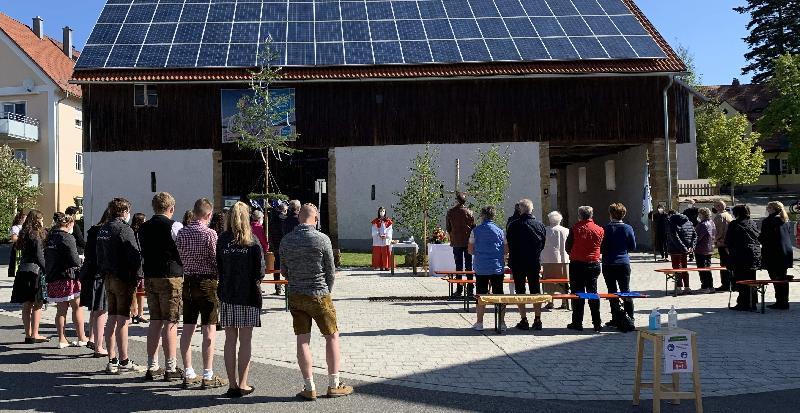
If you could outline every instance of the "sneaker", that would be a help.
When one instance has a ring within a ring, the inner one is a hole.
[[[96,348],[95,343],[89,341],[86,343],[86,347],[92,350],[95,350]]]
[[[128,360],[128,363],[123,365],[121,362],[119,365],[118,374],[133,373],[131,372],[143,373],[148,369],[144,366],[138,365],[133,360]]]
[[[202,383],[202,376],[197,375],[193,378],[188,378],[184,377],[183,382],[183,384],[184,388],[188,388]]]
[[[57,347],[58,349],[62,349],[70,347],[79,347],[77,342],[75,341],[71,341],[73,342],[59,342]]]
[[[139,320],[138,316],[132,316],[131,319],[131,324],[139,324],[140,321]]]
[[[111,374],[118,374],[119,370],[118,364],[109,362],[108,361],[106,369],[106,373]]]
[[[602,323],[597,323],[599,324],[594,324],[593,328],[594,330],[594,332],[598,333],[602,331],[603,328]]]
[[[542,326],[543,327],[541,319],[535,319],[532,325],[533,330],[540,331],[538,330],[542,330]]]
[[[506,332],[507,331],[507,327],[505,323],[501,323],[499,327],[499,330],[501,334]]]
[[[767,305],[766,307],[770,309],[779,310],[787,310],[790,308],[788,304],[782,304],[774,303],[776,304]]]
[[[314,401],[317,399],[317,395],[316,391],[312,390],[307,390],[305,389],[298,393],[297,392],[297,397],[304,399],[308,401]]]
[[[201,386],[203,389],[216,388],[228,385],[228,381],[222,378],[217,375],[213,375],[211,379],[202,378],[202,382]]]
[[[476,331],[483,331],[484,329],[483,323],[479,323],[477,321],[474,325],[473,323],[472,329]]]
[[[169,371],[165,371],[163,375],[163,380],[166,381],[180,381],[183,379],[184,375],[184,371],[180,368],[176,368],[176,370],[171,372]]]
[[[682,291],[682,295],[693,295],[694,293],[695,292],[688,287],[685,287]]]
[[[583,331],[583,326],[579,324],[571,323],[569,325],[568,323],[567,329],[578,331]]]
[[[530,326],[528,321],[527,318],[523,318],[516,326],[517,329],[524,330],[530,330]]]
[[[162,368],[155,369],[157,370],[148,369],[145,374],[145,379],[153,381],[153,380],[157,380],[157,377],[163,376],[165,372],[166,371]]]
[[[716,292],[717,291],[713,288],[707,288],[702,291],[706,294],[715,294]]]
[[[340,383],[336,388],[328,387],[327,394],[327,398],[334,398],[346,396],[352,394],[354,390],[352,386],[345,385]]]

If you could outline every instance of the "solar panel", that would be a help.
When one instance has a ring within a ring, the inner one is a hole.
[[[273,39],[272,49],[279,54],[273,63],[286,66],[382,65],[471,62],[665,58],[665,53],[623,0],[107,0],[77,64],[77,68],[252,67],[256,65],[265,40]]]

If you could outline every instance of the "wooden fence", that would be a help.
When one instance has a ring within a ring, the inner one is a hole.
[[[720,195],[720,190],[719,186],[708,184],[678,184],[678,189],[679,197],[706,196],[716,196]]]

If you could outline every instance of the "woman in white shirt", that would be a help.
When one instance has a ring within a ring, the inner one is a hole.
[[[22,226],[24,223],[27,215],[20,211],[15,217],[13,221],[12,226],[10,230],[10,239],[11,247],[8,272],[8,277],[15,277],[16,270],[17,252],[14,246],[18,239]]]
[[[553,278],[568,278],[568,269],[569,257],[566,251],[566,240],[569,234],[569,230],[561,225],[563,217],[559,212],[553,211],[547,215],[549,225],[546,227],[546,238],[544,248],[541,254],[541,261],[543,270],[541,279]],[[567,291],[560,291],[562,287],[556,284],[542,284],[543,293],[550,294],[567,293]],[[567,300],[562,300],[560,308],[565,309],[569,308]],[[553,308],[553,304],[551,303],[545,308]]]
[[[389,246],[391,245],[393,234],[393,223],[391,219],[387,217],[385,208],[381,206],[378,210],[378,217],[371,222],[371,234],[373,243],[372,254],[372,265],[373,269],[387,271],[390,269],[390,260],[392,259]]]

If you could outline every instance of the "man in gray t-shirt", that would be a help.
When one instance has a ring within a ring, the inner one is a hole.
[[[309,400],[315,400],[317,396],[312,371],[312,356],[310,345],[312,319],[326,338],[326,349],[329,378],[327,397],[335,397],[348,396],[354,389],[339,382],[339,366],[340,362],[338,329],[335,310],[331,298],[335,274],[334,260],[331,242],[328,236],[316,230],[318,219],[318,209],[312,204],[304,204],[300,210],[298,218],[300,224],[282,238],[279,250],[281,258],[281,271],[288,281],[288,300],[293,322],[294,331],[297,337],[298,363],[304,379],[304,388],[297,396]]]

